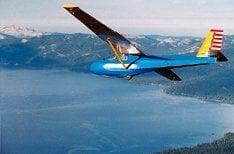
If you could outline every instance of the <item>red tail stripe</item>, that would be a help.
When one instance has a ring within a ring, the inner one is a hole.
[[[219,34],[215,33],[215,36],[224,36],[224,34]]]
[[[221,42],[214,41],[211,43],[222,44],[222,42]]]
[[[211,29],[212,32],[225,32],[223,30],[219,29]]]
[[[222,45],[223,43],[218,42],[216,43],[217,42],[212,42],[212,44]]]
[[[210,48],[214,48],[221,49],[223,47],[217,46],[213,46]]]
[[[222,42],[223,42],[223,41],[222,37],[221,39],[214,38],[213,41]]]
[[[223,38],[213,38],[213,40],[221,41],[223,41]],[[222,40],[220,40],[220,39],[221,39]]]
[[[213,46],[210,48],[214,48],[221,49],[223,47],[217,46]]]
[[[214,38],[214,40],[223,40],[223,38]]]

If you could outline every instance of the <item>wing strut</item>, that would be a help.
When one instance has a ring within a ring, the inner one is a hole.
[[[117,51],[112,43],[110,39],[107,39],[107,42],[108,44],[111,48],[114,54],[118,61],[122,64],[123,68],[127,69],[127,67],[126,67],[124,62],[121,57],[121,56]]]

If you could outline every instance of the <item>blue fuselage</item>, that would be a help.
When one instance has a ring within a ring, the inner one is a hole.
[[[127,69],[115,59],[108,59],[95,61],[90,67],[90,70],[94,73],[98,75],[102,75],[111,76],[121,77],[132,76],[148,72],[154,71],[158,69],[165,68],[174,68],[190,66],[201,65],[216,63],[216,58],[212,57],[200,58],[189,56],[169,56],[165,57],[149,56],[141,56],[141,57],[133,55],[128,55],[124,61],[126,67],[128,67]]]

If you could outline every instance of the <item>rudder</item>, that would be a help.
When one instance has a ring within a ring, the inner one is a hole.
[[[228,61],[228,59],[223,55],[222,51],[224,36],[224,31],[221,29],[211,29],[208,33],[207,37],[206,37],[198,51],[196,57],[213,57],[213,56],[217,58],[217,61]]]

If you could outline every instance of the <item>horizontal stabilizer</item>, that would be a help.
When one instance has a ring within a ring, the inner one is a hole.
[[[218,52],[216,55],[217,59],[217,61],[222,62],[227,62],[228,60],[224,55],[222,52]]]
[[[177,75],[171,70],[166,68],[161,68],[163,69],[156,69],[155,72],[161,75],[170,80],[175,81],[181,81],[181,78]]]

